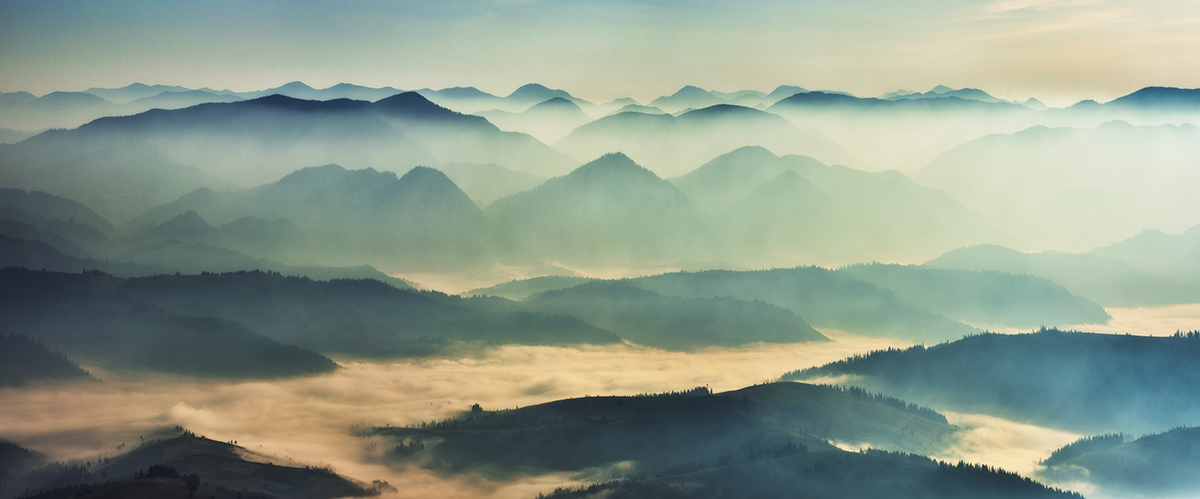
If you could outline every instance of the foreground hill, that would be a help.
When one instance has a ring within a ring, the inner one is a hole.
[[[548,497],[782,497],[801,493],[805,497],[1013,497],[1079,497],[1049,489],[1016,475],[985,467],[939,463],[914,454],[872,450],[859,453],[842,451],[828,442],[867,442],[887,448],[912,449],[930,452],[950,442],[954,431],[939,413],[897,400],[829,387],[777,382],[713,395],[704,387],[680,393],[627,397],[593,397],[563,400],[505,411],[475,409],[456,418],[412,428],[378,428],[367,435],[388,437],[397,446],[388,454],[396,465],[420,464],[443,473],[480,473],[493,478],[558,471],[577,472],[596,469],[627,476],[624,480],[556,491]]]
[[[153,371],[204,377],[267,378],[323,373],[336,369],[336,364],[317,353],[270,339],[232,321],[212,317],[176,315],[156,308],[120,290],[124,280],[98,273],[70,274],[9,268],[0,270],[0,328],[32,337],[74,358],[116,369]]]
[[[1160,497],[1186,497],[1200,488],[1200,477],[1193,472],[1200,464],[1200,427],[1180,427],[1165,432],[1149,435],[1127,442],[1119,435],[1104,435],[1082,439],[1054,452],[1043,464],[1045,468],[1038,472],[1039,477],[1057,482],[1084,481],[1101,487],[1111,494],[1146,495]]]
[[[487,214],[492,223],[497,251],[512,258],[534,258],[544,261],[558,260],[590,265],[641,264],[672,262],[683,259],[710,259],[714,251],[714,242],[691,200],[671,184],[619,153],[605,155],[562,177],[551,179],[534,189],[499,200],[488,207]]]
[[[159,276],[129,279],[120,288],[161,309],[182,315],[219,317],[238,322],[275,339],[318,351],[372,357],[417,356],[435,354],[457,342],[540,345],[602,344],[621,341],[616,335],[569,316],[556,316],[480,304],[475,300],[452,297],[440,293],[398,289],[374,280],[338,280],[326,282],[259,272],[180,276]]]
[[[38,469],[17,481],[26,481],[30,491],[25,497],[41,498],[66,497],[110,498],[151,497],[205,497],[218,494],[224,497],[272,497],[282,499],[327,499],[378,495],[379,490],[356,483],[327,469],[281,463],[278,457],[269,456],[225,442],[199,437],[187,431],[173,431],[159,439],[148,440],[126,453],[106,459],[74,476],[63,476],[48,483],[56,468]],[[198,494],[190,493],[187,483],[191,475],[195,475]],[[68,496],[55,495],[68,490]]]
[[[947,410],[989,414],[1040,425],[1086,432],[1139,432],[1185,424],[1200,415],[1200,374],[1190,367],[1200,359],[1200,334],[1190,333],[1167,337],[1153,337],[1066,332],[1051,329],[1022,335],[984,334],[930,347],[918,345],[908,349],[880,351],[786,374],[784,380],[803,380],[846,376],[855,384]]]
[[[734,347],[757,342],[790,343],[827,340],[826,338],[788,310],[755,301],[745,301],[727,297],[717,298],[684,298],[661,295],[638,287],[632,283],[623,280],[590,282],[569,289],[539,293],[523,302],[534,309],[548,313],[575,316],[612,332],[634,343],[671,350],[689,350],[710,346]]]
[[[635,472],[663,471],[672,466],[704,463],[703,468],[721,465],[720,458],[741,460],[760,452],[803,453],[807,450],[837,450],[825,440],[870,444],[898,450],[932,452],[951,442],[954,430],[940,414],[898,401],[890,402],[861,393],[797,383],[778,383],[715,394],[702,387],[684,393],[643,396],[615,396],[568,399],[511,410],[473,411],[452,419],[411,428],[376,428],[370,434],[387,436],[399,446],[389,456],[398,461],[421,461],[432,467],[454,465],[460,470],[507,473],[525,469],[544,471],[574,471],[626,461],[636,462]]]

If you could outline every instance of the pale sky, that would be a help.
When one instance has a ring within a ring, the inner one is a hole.
[[[299,79],[319,89],[342,82],[407,89],[470,86],[504,96],[523,83],[538,82],[599,103],[628,95],[645,102],[689,84],[724,91],[747,89],[769,91],[782,83],[872,96],[901,88],[924,91],[936,85],[981,88],[1003,99],[1037,98],[1061,106],[1087,97],[1105,101],[1149,85],[1200,87],[1200,0],[969,0],[689,1],[509,0],[349,1],[0,0],[0,91],[26,90],[38,95],[52,91],[121,86],[136,82],[254,91]]]

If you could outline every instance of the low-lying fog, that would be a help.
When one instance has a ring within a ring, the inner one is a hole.
[[[880,348],[909,346],[901,341],[854,336],[836,331],[821,331],[836,341],[814,344],[762,345],[731,349],[712,348],[691,353],[670,352],[627,345],[582,348],[503,346],[473,356],[378,363],[340,357],[341,369],[327,375],[270,381],[237,382],[106,371],[86,366],[101,382],[0,390],[0,436],[58,459],[92,460],[118,454],[119,444],[136,445],[140,436],[166,426],[180,425],[209,438],[229,441],[300,465],[329,465],[342,474],[361,481],[385,480],[399,490],[384,496],[404,497],[471,496],[530,498],[576,481],[571,475],[548,475],[498,483],[479,478],[445,478],[418,468],[390,469],[371,457],[382,454],[387,444],[353,437],[356,428],[411,424],[450,417],[478,402],[486,409],[508,408],[585,395],[634,394],[707,386],[718,392],[772,380],[789,371]],[[989,463],[1028,476],[1050,452],[1080,436],[979,415],[949,413],[950,422],[967,428],[959,445],[934,458]],[[1162,334],[1196,327],[1200,304],[1149,309],[1109,309],[1114,318],[1107,329],[1134,334]]]

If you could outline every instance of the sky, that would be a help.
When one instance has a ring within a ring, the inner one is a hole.
[[[1200,88],[1200,0],[799,0],[654,0],[354,0],[327,2],[310,0],[208,1],[154,0],[0,0],[0,91],[29,91],[39,96],[50,91],[122,86],[137,82],[247,91],[273,87],[296,79],[321,89],[341,82],[406,89],[472,86],[503,96],[525,83],[538,82],[599,103],[628,95],[644,102],[689,84],[724,91],[747,89],[770,91],[782,83],[873,96],[901,88],[924,91],[938,85],[980,88],[1005,99],[1037,99],[1063,105],[1086,98],[1106,101],[1149,85]]]

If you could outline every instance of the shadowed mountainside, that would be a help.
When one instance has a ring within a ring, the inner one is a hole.
[[[1127,442],[1119,435],[1104,435],[1086,438],[1056,451],[1042,464],[1046,466],[1036,474],[1040,478],[1059,482],[1082,481],[1101,486],[1106,492],[1123,494],[1152,495],[1163,497],[1185,497],[1200,488],[1200,478],[1193,472],[1200,464],[1200,427],[1180,427],[1165,432],[1149,435]]]
[[[226,442],[218,442],[177,428],[145,441],[131,450],[115,457],[107,458],[68,480],[65,476],[53,483],[39,483],[38,477],[53,474],[53,465],[41,473],[37,470],[22,478],[33,493],[24,496],[41,499],[60,497],[84,497],[98,499],[169,497],[206,497],[217,493],[224,497],[268,497],[282,499],[328,499],[379,495],[379,490],[350,480],[328,469],[297,465]],[[186,483],[188,475],[198,475],[198,494],[190,493]],[[67,496],[56,495],[55,491],[68,492]]]
[[[784,380],[804,380],[848,376],[853,384],[946,410],[989,414],[1040,425],[1086,432],[1139,432],[1185,424],[1200,414],[1200,374],[1190,367],[1200,353],[1200,334],[1190,333],[1167,337],[1155,337],[1067,332],[1052,329],[1021,335],[982,334],[930,347],[920,345],[902,350],[875,351],[825,365],[785,374]]]
[[[953,319],[980,326],[993,325],[1031,328],[1035,327],[1074,324],[1103,324],[1111,318],[1100,305],[1070,293],[1064,288],[1044,278],[1021,274],[1015,275],[997,271],[958,271],[911,266],[871,264],[843,267],[840,271],[849,273],[861,280],[892,291],[900,299]]]
[[[544,292],[530,297],[523,302],[533,309],[548,313],[572,315],[610,331],[633,343],[671,350],[688,350],[711,346],[734,347],[756,342],[783,343],[822,341],[827,339],[790,311],[757,301],[745,301],[727,297],[715,298],[684,298],[662,295],[640,288],[627,280],[589,282],[568,289]]]
[[[438,293],[398,289],[373,280],[337,280],[326,282],[259,272],[239,272],[218,275],[164,276],[130,279],[121,288],[162,309],[183,315],[221,317],[244,324],[275,339],[319,351],[380,358],[431,355],[453,346],[453,342],[541,345],[603,344],[619,342],[618,336],[571,317],[541,314],[521,310],[517,307],[484,309],[474,301]]]
[[[1155,274],[1121,261],[1103,255],[1103,251],[1081,254],[1053,252],[1025,253],[995,245],[981,245],[954,250],[921,265],[926,268],[977,271],[995,271],[1036,276],[1053,281],[1072,293],[1105,306],[1122,307],[1150,306],[1183,303],[1194,303],[1200,301],[1200,281],[1174,270],[1166,275]]]
[[[0,270],[0,328],[35,338],[71,357],[117,369],[154,371],[204,377],[247,378],[268,378],[323,373],[338,368],[331,360],[311,351],[281,343],[251,331],[232,321],[210,317],[182,316],[163,311],[121,290],[123,280],[99,273],[69,274],[9,268]]]
[[[7,334],[0,337],[0,387],[20,387],[32,382],[51,380],[89,379],[91,376],[63,354],[50,349],[40,342],[21,335]],[[2,479],[4,473],[0,473]]]
[[[986,467],[940,463],[915,454],[874,450],[857,453],[842,451],[828,442],[867,442],[887,448],[914,449],[930,452],[948,443],[954,431],[939,413],[894,399],[885,399],[858,391],[791,383],[775,383],[715,394],[702,387],[687,392],[628,397],[622,396],[576,398],[502,411],[473,410],[451,419],[410,428],[378,428],[365,435],[386,437],[397,446],[388,454],[398,466],[416,463],[442,473],[500,475],[563,471],[626,475],[624,480],[556,491],[548,497],[790,497],[800,490],[812,497],[1080,497],[1048,489],[1017,475]]]
[[[376,428],[368,434],[387,437],[399,446],[390,455],[399,462],[419,462],[428,467],[450,471],[515,472],[524,469],[532,471],[575,471],[626,461],[636,462],[634,472],[664,471],[673,466],[703,463],[702,468],[721,465],[721,458],[741,460],[757,452],[774,452],[784,447],[789,455],[814,450],[838,450],[827,442],[867,443],[895,450],[932,452],[951,442],[954,430],[938,413],[903,404],[892,405],[860,393],[797,383],[775,383],[715,394],[702,387],[684,393],[641,396],[608,396],[567,399],[517,409],[494,411],[473,411],[451,419],[408,428]]]
[[[671,184],[619,153],[605,155],[562,177],[554,178],[531,190],[496,201],[486,209],[495,234],[494,243],[499,254],[518,259],[535,258],[545,261],[560,260],[590,265],[663,263],[686,259],[710,260],[714,253],[715,242],[691,200]]]

